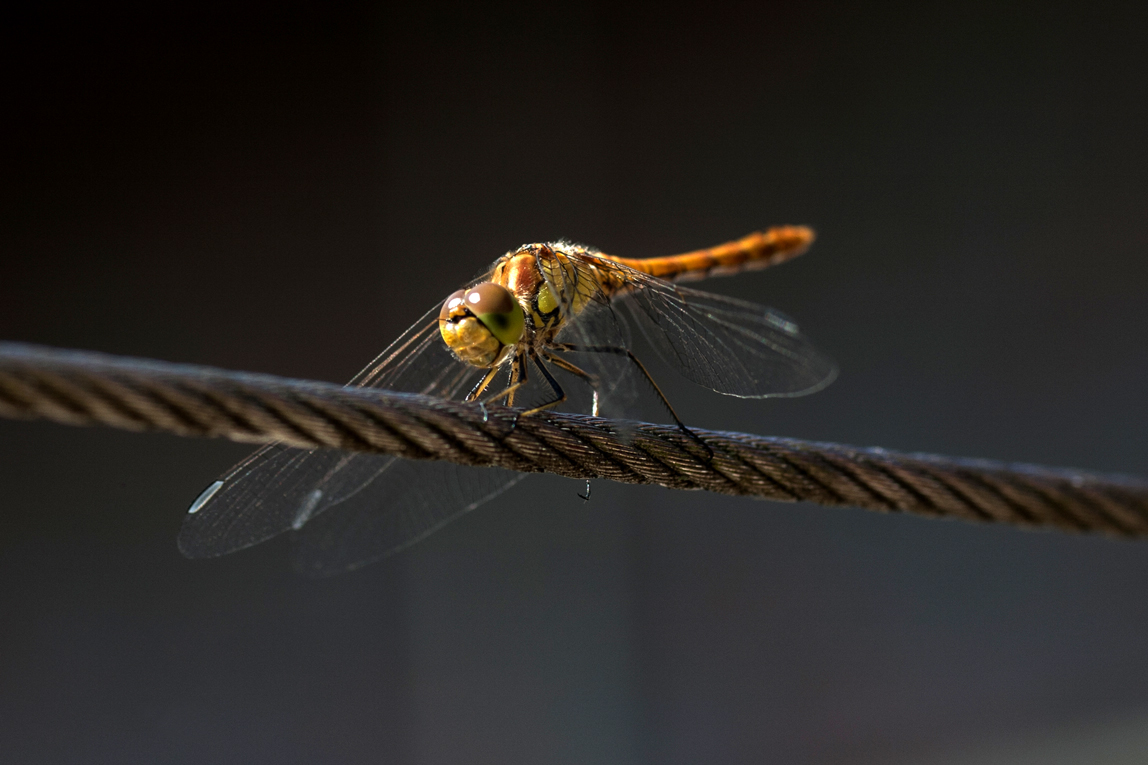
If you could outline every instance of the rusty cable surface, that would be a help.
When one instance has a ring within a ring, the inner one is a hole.
[[[1124,537],[1148,536],[1148,479],[1029,465],[927,455],[698,429],[693,431],[713,452],[709,455],[676,427],[551,412],[522,417],[518,409],[453,402],[420,395],[361,388],[14,343],[0,343],[0,416],[227,439],[252,443],[280,442],[303,448],[325,447],[562,475],[793,501],[1077,531],[1096,531]]]

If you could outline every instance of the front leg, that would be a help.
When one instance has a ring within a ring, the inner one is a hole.
[[[493,403],[503,398],[507,398],[507,406],[513,406],[516,391],[528,382],[525,352],[518,352],[515,356],[512,364],[510,385],[502,391],[486,399],[483,403]]]
[[[479,382],[472,391],[468,394],[464,400],[469,403],[475,401],[482,393],[499,371],[499,367],[496,366],[491,369]]]

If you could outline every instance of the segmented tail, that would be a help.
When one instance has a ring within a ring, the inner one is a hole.
[[[802,254],[815,239],[812,229],[802,226],[781,226],[751,234],[741,239],[712,247],[679,255],[639,259],[604,256],[631,268],[669,281],[686,281],[703,279],[711,276],[730,275],[744,271],[766,268]]]

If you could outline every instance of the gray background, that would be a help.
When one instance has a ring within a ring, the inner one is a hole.
[[[774,223],[809,223],[821,236],[808,256],[772,271],[708,284],[707,288],[767,303],[792,315],[843,368],[832,388],[803,400],[729,400],[660,374],[684,419],[695,426],[1145,474],[1148,240],[1148,48],[1139,4],[958,3],[862,10],[830,3],[620,9],[609,3],[493,10],[276,7],[43,11],[4,23],[0,337],[341,382],[480,267],[521,242],[570,237],[625,256],[661,255],[716,243]],[[234,444],[0,421],[0,762],[851,763],[1142,762],[1148,755],[1148,545],[597,483],[587,505],[576,482],[539,476],[396,558],[353,574],[317,582],[294,577],[281,540],[216,561],[184,561],[173,544],[186,504],[248,449]]]

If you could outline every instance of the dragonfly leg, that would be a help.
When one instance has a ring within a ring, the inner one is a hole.
[[[470,393],[466,396],[465,401],[470,402],[475,401],[482,393],[488,385],[494,378],[499,371],[499,367],[493,367],[480,381]]]
[[[513,406],[514,396],[517,390],[528,382],[526,366],[524,353],[520,353],[514,358],[511,374],[510,384],[504,390],[485,399],[483,403],[492,403],[505,398],[508,406]]]
[[[525,353],[516,356],[512,373],[512,382],[505,390],[488,398],[485,403],[493,402],[505,397],[509,406],[513,406],[513,397],[517,390],[528,382],[527,370],[528,360],[533,360],[556,397],[552,400],[523,412],[523,415],[531,415],[561,403],[567,399],[566,395],[560,384],[554,378],[540,358],[531,351],[528,359]]]
[[[555,396],[553,400],[524,412],[525,415],[534,414],[564,402],[567,398],[565,392],[561,386],[553,376],[539,357],[532,353],[531,358],[542,374]]]
[[[644,365],[633,352],[626,348],[611,346],[584,346],[564,343],[551,345],[554,349],[573,352],[606,353],[627,356],[638,368],[650,385],[679,428],[693,441],[702,447],[712,460],[713,450],[685,425]]]
[[[527,382],[524,369],[520,371],[523,355],[519,354],[512,364],[510,381],[506,389],[477,402],[483,413],[483,423],[489,422],[489,413],[486,408],[487,403],[492,403],[504,398],[508,399],[507,406],[513,406],[513,400],[516,390]],[[466,398],[467,402],[475,401],[482,393],[501,370],[501,365],[491,369],[475,387]],[[517,426],[519,414],[515,413],[510,429],[503,437],[513,432]]]
[[[541,355],[547,360],[560,368],[585,380],[591,388],[593,393],[592,416],[598,416],[599,412],[599,398],[598,391],[599,381],[596,376],[590,374],[566,360],[542,350]]]

